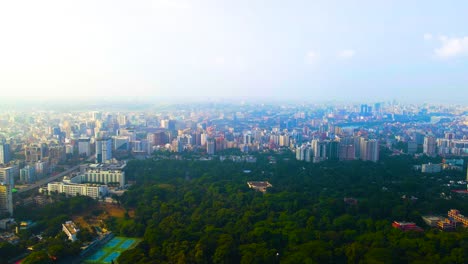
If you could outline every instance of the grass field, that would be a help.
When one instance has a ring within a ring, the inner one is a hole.
[[[141,241],[135,238],[119,237],[115,237],[111,240],[99,250],[84,261],[84,263],[102,264],[106,264],[111,263],[113,259],[115,261],[120,254],[128,249],[137,245]]]

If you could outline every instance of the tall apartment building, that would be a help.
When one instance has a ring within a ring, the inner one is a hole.
[[[11,216],[13,213],[13,207],[12,190],[12,186],[7,184],[0,183],[0,213],[9,213]]]
[[[435,156],[436,154],[436,138],[432,136],[427,136],[425,137],[424,138],[423,149],[423,153],[429,156]]]
[[[329,141],[320,141],[316,139],[312,140],[313,160],[314,163],[323,161],[327,159],[327,152]]]
[[[303,145],[297,148],[296,149],[296,159],[299,160],[303,161],[310,162],[313,155],[313,151],[310,145]]]
[[[10,148],[9,144],[8,144],[3,140],[4,141],[0,141],[0,164],[7,164],[11,159],[10,152]]]
[[[130,141],[128,136],[115,136],[113,137],[114,145],[114,150],[119,151],[126,151],[130,149]]]
[[[28,162],[36,162],[42,159],[43,157],[41,147],[36,145],[31,145],[26,147],[25,148],[25,161]]]
[[[379,159],[379,146],[378,141],[374,139],[368,140],[361,138],[360,145],[360,159],[364,161],[368,161],[377,162]]]
[[[3,183],[12,187],[14,187],[14,168],[12,167],[0,167],[0,183]]]
[[[78,153],[79,155],[90,156],[91,154],[91,147],[90,138],[82,138],[78,139]]]
[[[353,144],[340,144],[339,149],[339,159],[342,160],[354,160],[355,158],[355,148]]]
[[[102,138],[96,140],[96,157],[95,162],[98,163],[105,163],[106,161],[110,161],[112,158],[112,139],[110,138]]]
[[[212,155],[216,154],[215,153],[216,147],[215,149],[216,143],[214,139],[209,139],[206,144],[207,152],[207,154]]]
[[[21,169],[20,170],[20,181],[24,183],[31,183],[35,181],[36,179],[36,175],[35,166],[32,166],[28,165]]]

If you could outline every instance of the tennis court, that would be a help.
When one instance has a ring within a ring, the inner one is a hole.
[[[123,237],[115,237],[108,242],[100,249],[92,255],[85,260],[84,263],[103,264],[107,264],[112,262],[116,260],[120,254],[128,249],[133,247],[137,245],[141,240],[139,239]]]

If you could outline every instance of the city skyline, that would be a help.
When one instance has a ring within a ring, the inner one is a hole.
[[[175,1],[153,0],[129,4],[124,1],[79,1],[7,2],[0,4],[0,22],[5,25],[0,31],[6,41],[0,42],[0,85],[3,97],[40,97],[44,98],[97,97],[211,98],[231,98],[235,97],[325,101],[330,100],[344,100],[361,101],[363,97],[376,101],[395,99],[422,102],[439,102],[462,103],[468,96],[466,85],[468,78],[468,32],[463,26],[468,20],[465,15],[468,8],[463,2],[418,4],[401,1],[378,3],[371,1],[340,3],[336,1],[291,1],[286,4],[278,1]]]

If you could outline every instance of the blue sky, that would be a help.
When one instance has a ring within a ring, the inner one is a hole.
[[[439,102],[466,102],[468,96],[468,1],[309,1],[239,0],[233,1],[211,0],[167,0],[115,1],[19,0],[0,2],[0,85],[3,96],[37,96],[50,97],[99,96],[186,97],[190,98],[243,97],[281,99],[375,101],[391,99]]]

